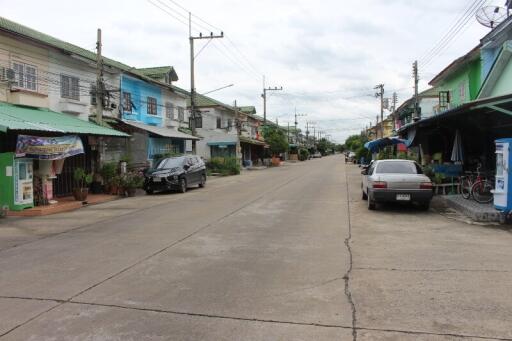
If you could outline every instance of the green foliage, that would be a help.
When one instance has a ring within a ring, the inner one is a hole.
[[[223,176],[236,175],[240,174],[240,166],[238,160],[234,157],[215,157],[210,159],[210,160],[206,165],[209,173],[219,173]]]
[[[357,152],[362,146],[364,149],[364,145],[368,140],[366,136],[358,135],[352,135],[347,138],[345,142],[345,150]]]
[[[118,166],[116,162],[108,162],[110,163],[105,163],[101,168],[100,173],[102,177],[105,184],[112,184],[112,182],[117,173],[117,166]]]
[[[127,154],[124,154],[120,159],[119,161],[122,162],[127,162],[125,163],[130,164],[132,160],[131,156]]]
[[[144,180],[143,176],[137,172],[127,172],[127,173],[120,177],[120,182],[121,186],[125,189],[131,189],[142,188]]]
[[[82,168],[79,167],[74,170],[73,177],[76,183],[78,189],[79,188],[85,188],[92,183],[93,179],[93,175],[91,174],[86,173],[86,171]]]
[[[263,135],[266,143],[269,144],[270,150],[273,155],[277,155],[286,152],[288,149],[289,145],[287,137],[283,130],[276,127],[270,126],[266,126],[263,131]]]
[[[304,148],[300,148],[298,151],[298,157],[300,161],[303,161],[308,160],[309,156],[309,152],[308,150]]]

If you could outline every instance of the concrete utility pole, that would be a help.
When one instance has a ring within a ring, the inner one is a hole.
[[[398,118],[396,112],[398,100],[397,93],[393,91],[392,100],[393,105],[392,109],[393,125],[393,130],[396,131],[396,127],[397,127],[396,123]]]
[[[267,122],[266,117],[266,105],[267,95],[267,91],[282,91],[283,89],[283,87],[282,86],[278,88],[278,87],[271,88],[271,87],[266,88],[265,85],[265,76],[263,76],[263,94],[261,95],[263,99],[263,105],[264,121],[264,125],[265,127]]]
[[[418,84],[419,80],[418,75],[418,63],[416,60],[413,64],[413,68],[414,88],[414,113],[413,120],[416,121],[420,119],[421,115],[419,107],[418,96]]]
[[[294,113],[295,119],[294,123],[295,125],[295,143],[298,143],[298,123],[297,118],[299,117],[308,116],[305,114],[297,114],[296,107],[295,108],[295,115]]]
[[[237,131],[237,135],[236,148],[235,155],[237,159],[237,161],[241,164],[243,158],[241,148],[240,138],[241,134],[242,122],[239,118],[238,115],[237,102],[235,99],[234,103],[235,123]]]
[[[102,47],[102,41],[101,30],[99,27],[97,30],[97,44],[96,42],[97,57],[96,64],[97,62],[96,75],[96,120],[98,124],[102,124],[103,106],[103,70]]]
[[[195,86],[195,73],[194,62],[195,58],[194,51],[194,40],[201,39],[210,39],[223,38],[223,32],[219,35],[213,35],[213,32],[210,32],[210,35],[203,36],[201,32],[198,36],[192,36],[192,21],[191,17],[192,15],[189,11],[189,33],[190,51],[190,55],[191,89],[190,102],[191,126],[192,134],[196,136],[196,123],[197,113],[195,107],[195,97],[196,93]]]
[[[380,97],[380,108],[381,126],[381,137],[383,137],[383,133],[384,133],[382,122],[383,122],[384,102],[384,84],[379,84],[373,88],[379,91],[375,94],[376,97]],[[377,135],[378,138],[378,133],[376,133]]]

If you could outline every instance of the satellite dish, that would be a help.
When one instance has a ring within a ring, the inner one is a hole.
[[[478,22],[484,26],[491,28],[491,29],[497,26],[507,18],[507,9],[503,7],[495,6],[487,6],[479,9],[476,13],[476,18]]]

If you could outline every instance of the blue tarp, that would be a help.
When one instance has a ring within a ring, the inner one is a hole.
[[[387,146],[401,144],[406,144],[406,140],[401,139],[397,137],[384,137],[386,138],[382,138],[371,141],[365,143],[364,147],[369,150],[373,153],[375,153]]]

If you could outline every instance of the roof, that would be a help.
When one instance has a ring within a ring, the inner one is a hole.
[[[96,61],[96,53],[38,31],[0,16],[0,31],[6,31],[18,36],[21,36],[65,52],[73,54],[92,61]],[[103,65],[119,69],[120,70],[137,76],[149,82],[152,82],[169,88],[184,95],[190,95],[187,91],[176,86],[161,82],[146,75],[138,69],[112,59],[103,56]]]
[[[442,80],[447,78],[460,69],[460,68],[468,63],[480,58],[480,52],[481,44],[479,44],[466,54],[463,56],[456,59],[451,63],[431,80],[428,84],[434,86],[438,84]]]
[[[86,134],[94,135],[113,136],[128,137],[129,135],[119,131],[109,128],[62,113],[57,112],[46,109],[26,106],[16,105],[0,102],[0,131],[15,130],[24,130],[41,131],[63,133]]]
[[[151,133],[164,137],[189,140],[199,140],[199,138],[179,131],[172,129],[161,127],[143,124],[143,123],[133,121],[123,120],[122,122],[133,127],[150,132]]]
[[[256,113],[256,109],[255,106],[243,106],[239,107],[239,110],[244,113],[254,114]]]
[[[162,66],[158,67],[138,68],[134,72],[140,73],[145,76],[147,76],[151,78],[160,78],[164,77],[169,74],[171,75],[171,80],[173,81],[177,81],[178,77],[173,66]]]
[[[268,145],[263,141],[262,141],[241,135],[240,138],[240,142],[252,144],[257,145]]]

